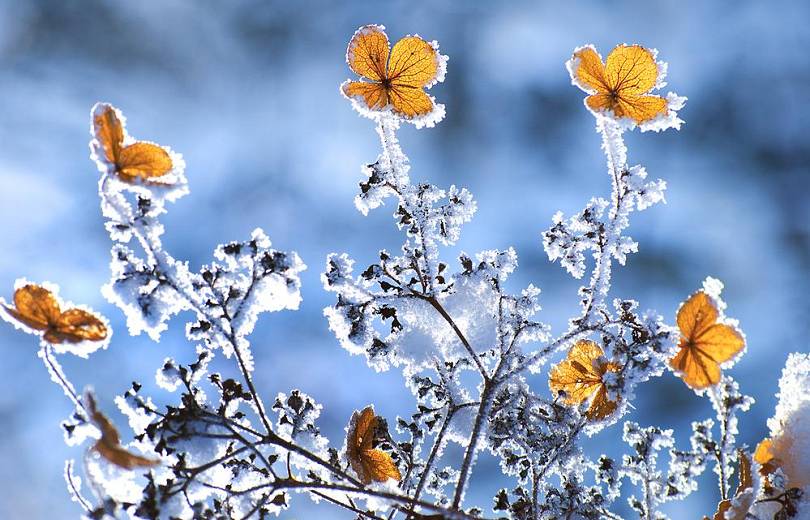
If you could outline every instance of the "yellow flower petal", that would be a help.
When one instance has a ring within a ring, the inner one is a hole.
[[[408,119],[428,114],[433,110],[434,105],[429,96],[420,88],[395,85],[389,90],[389,96],[394,112]]]
[[[608,56],[605,68],[605,75],[609,90],[620,95],[631,96],[639,96],[652,90],[656,83],[658,76],[658,69],[653,54],[648,50],[638,45],[618,45]]]
[[[357,30],[348,45],[346,59],[351,69],[357,74],[367,79],[379,82],[385,80],[389,53],[389,42],[382,26],[368,25]]]
[[[393,86],[408,88],[421,88],[433,83],[437,79],[438,69],[438,54],[431,44],[419,37],[409,36],[401,39],[397,42],[392,50],[388,70],[388,78]]]
[[[382,84],[378,83],[350,81],[345,83],[342,88],[345,95],[351,98],[360,98],[368,108],[377,110],[385,108],[388,104],[388,92]]]
[[[575,73],[577,79],[583,84],[598,93],[606,93],[610,90],[605,75],[605,68],[601,58],[595,50],[591,47],[584,47],[576,52],[573,56],[579,60]]]

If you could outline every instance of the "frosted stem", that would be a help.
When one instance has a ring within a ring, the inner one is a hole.
[[[74,459],[70,459],[65,462],[64,475],[65,480],[68,487],[68,490],[73,500],[77,502],[86,512],[90,512],[92,508],[91,504],[85,499],[81,493],[81,479],[74,475],[73,469]]]
[[[377,132],[380,138],[383,152],[382,155],[382,163],[380,166],[393,172],[398,180],[405,173],[402,167],[407,159],[399,144],[396,132],[399,127],[399,123],[397,119],[392,117],[380,117],[377,127]],[[400,183],[407,184],[408,180],[406,176]]]
[[[619,125],[614,121],[606,117],[597,117],[597,131],[602,135],[602,148],[605,153],[607,160],[607,164],[609,172],[615,172],[625,168],[627,160],[627,149],[623,139],[623,132]]]
[[[590,319],[592,311],[599,308],[607,294],[610,282],[612,267],[612,255],[623,230],[628,225],[625,215],[630,209],[624,206],[627,204],[626,189],[622,180],[623,173],[626,169],[627,152],[621,128],[615,122],[601,116],[597,121],[597,130],[602,136],[602,148],[606,156],[608,170],[610,174],[612,183],[612,197],[613,203],[609,215],[609,220],[602,236],[601,241],[589,287],[588,300],[582,319],[586,324]]]
[[[66,395],[74,404],[77,410],[81,412],[85,417],[89,418],[89,415],[75,389],[63,372],[62,367],[54,357],[52,346],[43,339],[38,355],[43,361],[51,376],[52,381],[61,387]]]

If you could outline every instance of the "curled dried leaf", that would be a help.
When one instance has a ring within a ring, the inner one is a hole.
[[[99,453],[104,459],[118,467],[128,470],[145,467],[152,467],[160,464],[159,460],[145,457],[131,453],[120,444],[120,436],[116,428],[106,416],[98,410],[94,396],[89,392],[84,395],[91,421],[101,431],[101,437],[95,444],[92,449]]]
[[[370,405],[360,412],[354,411],[348,430],[346,442],[347,457],[353,470],[363,484],[368,484],[373,481],[382,482],[392,479],[399,481],[401,477],[399,470],[389,454],[379,449],[373,448],[373,442],[380,422],[374,412],[374,408]]]
[[[99,104],[93,111],[93,128],[96,145],[101,150],[106,161],[114,167],[115,174],[123,181],[130,183],[140,180],[145,180],[162,177],[171,171],[173,167],[172,158],[164,148],[156,144],[143,141],[125,144],[126,136],[124,125],[116,108],[108,104]]]
[[[602,350],[595,342],[588,340],[580,340],[570,349],[567,358],[551,369],[549,379],[549,386],[553,393],[565,392],[565,402],[570,405],[578,405],[593,396],[591,403],[585,414],[588,419],[593,420],[604,419],[616,410],[618,402],[609,400],[603,378],[608,371],[615,372],[619,369],[617,364],[607,361]]]
[[[107,338],[108,331],[106,326],[100,318],[91,312],[80,308],[71,308],[63,312],[56,296],[47,288],[33,284],[26,284],[15,291],[13,299],[14,307],[4,305],[5,311],[13,318],[34,331],[42,331],[44,340],[52,344],[69,343],[77,343],[83,341],[101,341]]]

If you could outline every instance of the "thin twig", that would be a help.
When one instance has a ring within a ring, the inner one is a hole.
[[[65,472],[66,480],[71,490],[73,495],[84,510],[88,512],[92,510],[92,506],[81,494],[76,484],[73,479],[73,459],[71,459],[66,462]]]
[[[43,353],[43,360],[50,368],[49,372],[55,375],[59,381],[59,384],[67,394],[73,402],[77,409],[83,411],[87,420],[92,416],[87,410],[81,400],[76,393],[71,383],[63,377],[63,371],[61,365],[54,359],[53,354],[52,345],[43,339],[41,348]]]
[[[448,323],[454,331],[475,363],[485,382],[489,381],[490,377],[483,365],[478,356],[465,336],[448,313],[437,299],[433,296],[420,296],[426,301],[430,303]]]
[[[435,438],[423,471],[413,495],[413,501],[407,518],[410,518],[415,508],[415,503],[419,498],[428,476],[438,454],[441,450],[447,430],[455,412],[455,409],[449,409],[440,429]]]

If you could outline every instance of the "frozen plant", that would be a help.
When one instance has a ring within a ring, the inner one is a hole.
[[[358,111],[375,123],[382,150],[374,162],[366,165],[354,204],[364,215],[390,201],[404,243],[397,252],[382,251],[360,269],[346,252],[328,255],[322,284],[337,300],[323,311],[329,328],[349,354],[363,355],[372,370],[399,370],[413,397],[413,407],[390,419],[377,415],[372,402],[346,419],[346,439],[327,439],[317,425],[326,405],[294,388],[263,400],[256,390],[253,357],[248,338],[260,313],[298,309],[302,262],[296,254],[273,249],[266,234],[257,228],[248,239],[217,246],[212,263],[195,272],[164,249],[160,219],[168,204],[189,192],[181,156],[165,147],[131,138],[118,108],[98,103],[91,112],[91,155],[101,174],[98,193],[112,245],[111,278],[102,293],[125,313],[130,334],[158,339],[172,316],[185,312],[187,337],[194,347],[185,360],[165,359],[155,372],[156,383],[173,396],[170,405],[158,406],[137,381],[113,400],[88,388],[80,395],[55,358],[68,352],[85,358],[110,342],[110,324],[94,311],[60,301],[55,285],[19,281],[1,316],[19,328],[41,336],[40,358],[74,405],[70,418],[62,423],[68,445],[90,442],[81,462],[82,479],[73,460],[64,467],[69,492],[88,518],[264,518],[294,507],[293,494],[330,504],[358,520],[507,518],[519,520],[620,518],[616,501],[624,497],[636,516],[648,520],[666,518],[661,505],[688,497],[707,465],[715,469],[719,491],[714,520],[810,517],[808,436],[810,363],[806,355],[791,356],[780,383],[780,401],[767,438],[754,451],[736,441],[739,417],[753,402],[727,372],[747,347],[736,321],[726,317],[721,283],[711,277],[681,304],[673,325],[632,299],[611,296],[611,272],[638,248],[627,232],[632,214],[664,201],[665,181],[649,179],[643,166],[628,164],[625,132],[680,128],[684,97],[654,94],[665,85],[666,66],[650,48],[619,44],[604,61],[592,46],[577,48],[567,65],[573,84],[586,91],[585,105],[595,118],[612,188],[609,198],[594,197],[575,215],[555,214],[541,239],[548,257],[584,283],[578,294],[580,309],[560,332],[540,321],[540,289],[533,285],[511,294],[504,283],[518,265],[515,249],[484,251],[447,260],[442,256],[476,212],[476,203],[467,189],[412,182],[409,161],[396,136],[403,122],[426,128],[439,123],[446,112],[425,90],[444,80],[447,62],[436,43],[408,35],[391,47],[383,26],[368,25],[355,32],[346,51],[348,66],[362,79],[343,83],[340,90]],[[629,446],[621,460],[587,453],[580,440],[615,429],[629,411],[639,386],[671,371],[712,404],[716,417],[693,422],[689,444],[675,431],[624,421],[622,438]],[[491,490],[492,502],[473,504],[465,495],[482,453],[498,457],[506,486]],[[122,435],[103,412],[112,400],[128,418],[130,431]],[[231,373],[212,372],[208,366],[218,350],[233,363]],[[460,458],[445,448],[452,443],[461,447]]]

